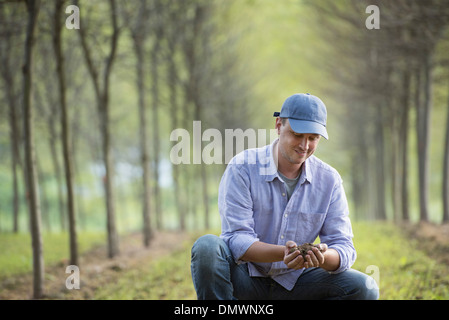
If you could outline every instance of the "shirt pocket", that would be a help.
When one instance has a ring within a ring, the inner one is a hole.
[[[318,236],[323,225],[327,213],[310,213],[298,212],[296,222],[296,240],[298,245],[307,242],[313,243]]]

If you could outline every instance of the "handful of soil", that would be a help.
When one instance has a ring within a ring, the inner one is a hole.
[[[297,250],[299,250],[303,258],[306,259],[307,252],[312,250],[313,247],[315,247],[319,249],[319,245],[317,243],[316,245],[311,243],[305,243],[301,245],[296,247],[291,248],[289,252],[292,253]],[[321,248],[320,251],[321,252],[322,252]]]

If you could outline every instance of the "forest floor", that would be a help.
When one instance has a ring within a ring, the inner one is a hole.
[[[418,248],[426,252],[428,256],[449,267],[449,223],[438,225],[431,223],[421,222],[417,224],[402,224],[403,228],[410,238],[416,239],[418,244]]]
[[[55,299],[59,300],[72,299],[95,299],[96,292],[102,287],[117,282],[123,273],[143,266],[163,258],[181,249],[192,236],[187,233],[177,232],[167,232],[156,232],[148,248],[143,247],[143,238],[140,233],[132,234],[120,238],[120,255],[111,259],[107,258],[106,246],[99,246],[80,256],[80,286],[82,290],[66,289],[66,279],[71,275],[65,272],[67,267],[70,263],[65,259],[53,265],[45,266],[45,272],[44,299]],[[24,300],[32,298],[32,287],[33,279],[31,273],[8,277],[0,283],[0,300]]]
[[[108,260],[105,246],[98,246],[80,256],[80,290],[69,290],[66,286],[66,280],[70,275],[64,271],[69,264],[66,259],[45,267],[44,299],[55,300],[147,299],[154,300],[164,299],[171,300],[196,299],[190,275],[190,248],[199,234],[163,231],[165,232],[156,232],[149,248],[144,248],[141,234],[134,234],[120,237],[120,255]],[[382,267],[382,277],[384,292],[383,299],[426,299],[426,296],[433,300],[433,295],[423,295],[422,290],[435,291],[430,282],[435,281],[441,286],[449,285],[449,224],[438,225],[426,223],[396,225],[389,228],[379,227],[396,240],[391,240],[389,246],[399,247],[392,259],[391,265]],[[23,300],[31,299],[32,283],[32,273],[11,276],[0,282],[0,300]],[[413,282],[417,276],[421,282],[416,293],[400,296],[390,294],[396,290],[392,284],[387,284],[387,278],[391,279],[395,286],[401,286],[404,281],[389,274],[389,268],[396,268],[398,273],[412,272],[405,276],[407,284]],[[416,267],[426,263],[425,259],[412,258],[410,252],[418,250],[435,261],[430,264],[440,264],[440,268],[431,268],[419,275],[420,271]],[[447,300],[447,289],[443,289],[435,298]],[[401,230],[402,235],[398,238],[391,233]],[[408,258],[398,258],[403,252]],[[376,241],[375,234],[370,235],[374,238],[370,242]]]

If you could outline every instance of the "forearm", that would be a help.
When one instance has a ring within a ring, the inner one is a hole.
[[[270,244],[258,241],[252,244],[241,258],[241,260],[251,262],[262,263],[271,262],[275,262],[284,260],[285,246],[279,245]],[[320,267],[328,271],[333,271],[337,270],[340,265],[340,257],[338,252],[334,249],[327,249],[324,253],[324,263],[321,264]]]
[[[260,263],[281,261],[284,259],[285,247],[286,246],[270,244],[258,241],[251,245],[242,257],[241,260]]]
[[[338,269],[340,265],[340,257],[338,252],[334,249],[327,249],[324,253],[324,263],[319,266],[322,268],[328,271],[334,271]]]

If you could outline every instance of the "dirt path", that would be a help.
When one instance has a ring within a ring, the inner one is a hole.
[[[416,224],[407,224],[403,225],[403,228],[409,236],[409,237],[417,240],[417,244],[420,249],[426,252],[431,257],[449,267],[449,223],[438,225],[424,222],[420,222]]]
[[[83,290],[71,290],[67,289],[65,284],[66,280],[70,275],[65,273],[66,268],[70,263],[66,260],[62,261],[53,266],[46,266],[45,270],[44,299],[93,299],[96,288],[115,281],[120,272],[133,268],[141,263],[159,259],[172,252],[181,248],[189,238],[188,234],[179,232],[156,232],[149,248],[144,248],[142,234],[134,234],[120,238],[120,256],[108,260],[105,246],[95,248],[80,257],[80,284]],[[32,274],[26,274],[9,278],[0,283],[0,300],[18,300],[31,299],[32,295]]]

